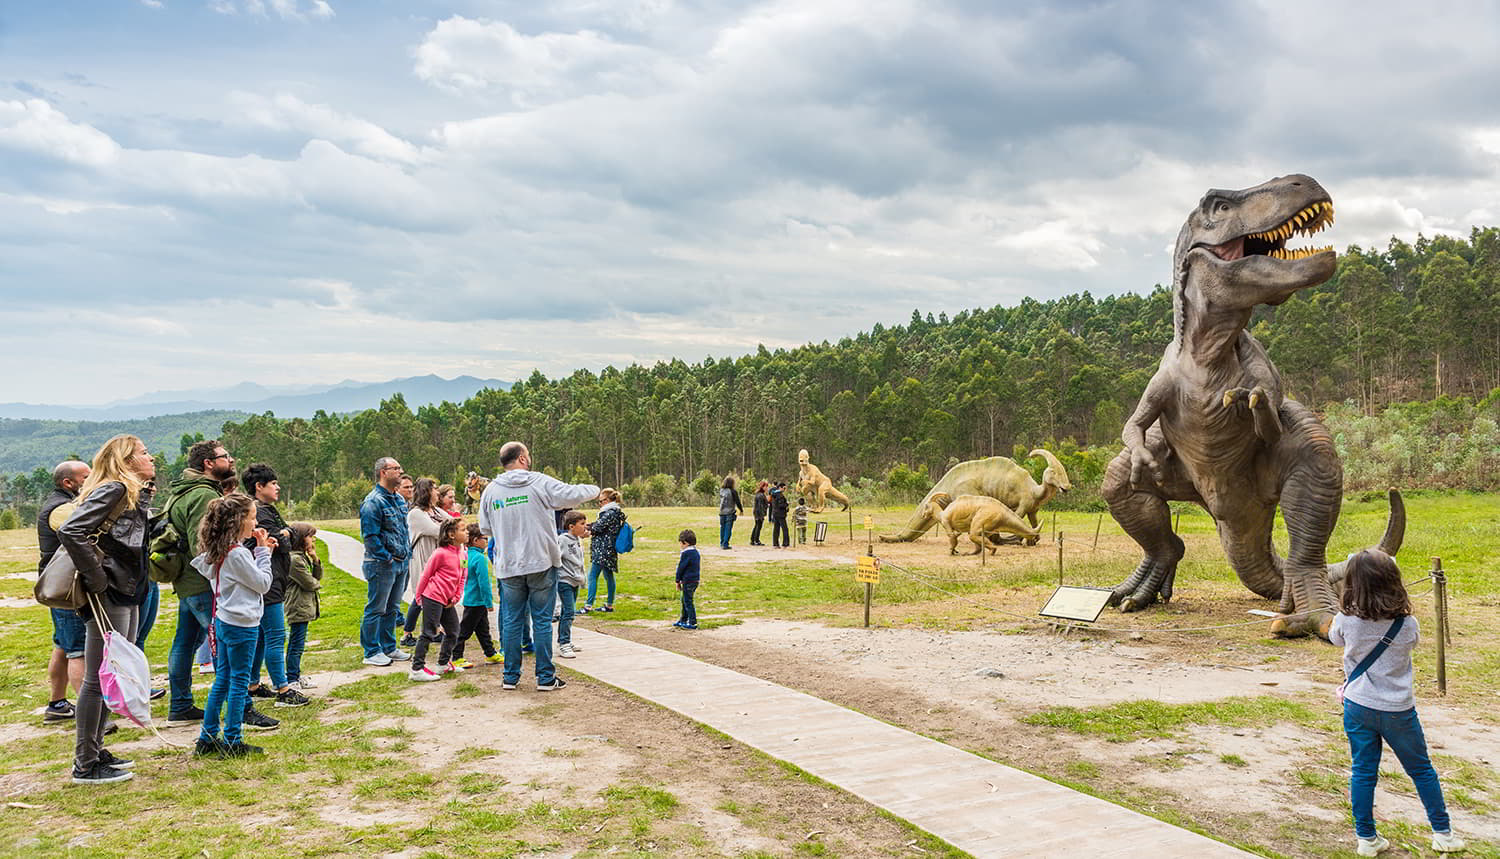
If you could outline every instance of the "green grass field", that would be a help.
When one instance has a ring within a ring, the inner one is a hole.
[[[273,712],[285,722],[274,743],[297,752],[238,762],[200,761],[150,740],[133,747],[143,777],[112,790],[77,789],[66,782],[74,734],[69,728],[41,728],[36,711],[45,703],[44,670],[50,628],[45,611],[28,603],[31,583],[13,576],[33,563],[33,533],[0,532],[0,614],[0,793],[10,805],[0,820],[0,841],[12,855],[237,855],[242,854],[355,855],[415,848],[413,855],[445,855],[483,843],[480,855],[514,855],[566,846],[586,854],[655,855],[665,849],[690,854],[713,837],[691,826],[669,783],[624,777],[579,800],[630,821],[630,829],[595,834],[584,819],[555,801],[477,806],[466,798],[499,789],[475,773],[414,771],[408,761],[420,712],[402,678],[389,674],[318,689],[314,706]],[[852,559],[869,545],[859,510],[851,539],[847,515],[830,515],[829,543],[776,556],[774,549],[717,554],[718,516],[709,508],[630,509],[638,549],[622,559],[616,613],[592,617],[595,622],[671,621],[679,609],[673,580],[680,529],[693,528],[707,549],[697,607],[704,627],[733,624],[750,617],[786,618],[849,626],[862,622],[863,587],[854,581]],[[1008,548],[987,559],[949,556],[946,540],[933,535],[913,544],[872,544],[889,563],[873,595],[875,625],[1010,632],[1046,629],[1036,611],[1058,582],[1058,552],[1048,514],[1044,542],[1033,548]],[[1500,684],[1500,627],[1492,609],[1500,603],[1500,495],[1411,497],[1407,540],[1398,558],[1410,579],[1422,577],[1436,555],[1450,575],[1454,644],[1448,655],[1449,705],[1477,723],[1496,724],[1495,690]],[[1224,563],[1208,516],[1184,509],[1180,531],[1189,545],[1173,603],[1130,615],[1105,612],[1099,638],[1137,632],[1188,661],[1210,660],[1225,647],[1263,659],[1327,658],[1326,644],[1312,640],[1275,641],[1262,621],[1205,632],[1175,631],[1249,621],[1248,608],[1274,608],[1242,588]],[[1161,706],[1148,701],[1102,708],[1053,708],[1028,716],[1029,724],[1056,732],[1123,741],[1170,735],[1186,725],[1265,725],[1283,722],[1336,732],[1319,703],[1237,700],[1233,707]],[[1061,512],[1063,580],[1070,585],[1113,585],[1136,564],[1136,551],[1106,515]],[[364,586],[330,569],[322,618],[312,627],[305,671],[314,675],[360,669],[357,630]],[[1328,554],[1332,559],[1377,541],[1385,525],[1385,502],[1347,502]],[[1445,766],[1455,806],[1480,813],[1500,804],[1500,785],[1492,771],[1455,759]],[[301,827],[331,797],[365,806],[410,805],[421,813],[374,822],[365,816]],[[729,798],[720,810],[767,832],[777,829],[778,814]],[[1085,759],[1059,763],[1056,777],[1089,790],[1100,769]],[[1435,647],[1418,649],[1419,698],[1435,699]],[[1301,787],[1337,804],[1338,779],[1309,771]],[[869,510],[876,534],[897,530],[908,509]],[[152,635],[147,655],[163,677],[170,634]],[[484,743],[464,749],[455,760],[478,765],[502,752]],[[1425,584],[1412,588],[1425,631],[1430,631],[1433,606]],[[470,701],[487,692],[468,679],[451,685],[452,696]],[[738,855],[800,855],[812,849],[789,846]],[[166,597],[159,628],[170,632],[176,602]],[[744,548],[751,521],[740,519],[732,542]],[[143,740],[142,732],[125,728],[112,746]],[[572,767],[572,750],[558,746],[550,758]],[[343,520],[323,527],[350,533],[358,524]],[[1336,767],[1337,739],[1330,732],[1327,756]],[[1224,767],[1245,767],[1243,758],[1225,754]],[[1485,846],[1469,855],[1498,855]],[[556,716],[535,707],[537,720]]]

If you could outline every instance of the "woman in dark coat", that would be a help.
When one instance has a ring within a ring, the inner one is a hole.
[[[107,624],[127,642],[135,639],[141,608],[148,594],[146,569],[150,503],[156,464],[142,441],[135,436],[121,435],[108,440],[94,456],[91,474],[80,489],[78,507],[57,531],[61,547],[70,554],[85,591],[93,597],[77,612],[86,621],[85,676],[77,698],[75,756],[72,781],[78,784],[101,784],[129,780],[131,761],[118,758],[102,748],[106,711],[98,677],[104,649],[104,628],[94,606],[105,612]]]
[[[616,548],[616,539],[622,526],[626,521],[626,516],[620,505],[620,494],[612,488],[606,488],[600,491],[600,498],[603,502],[595,521],[589,525],[590,537],[591,566],[587,578],[588,588],[584,612],[592,612],[597,590],[598,580],[602,573],[606,581],[606,602],[601,611],[612,612],[616,593],[616,574],[618,570],[618,554]]]
[[[760,536],[764,520],[769,512],[768,482],[763,480],[758,484],[753,503],[754,525],[750,539],[750,546],[763,546]]]

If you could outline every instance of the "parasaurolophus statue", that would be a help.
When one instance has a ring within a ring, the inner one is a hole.
[[[1033,449],[1027,456],[1043,458],[1047,463],[1040,485],[1035,481],[1028,470],[1010,458],[997,456],[959,463],[944,474],[914,511],[905,528],[897,534],[879,536],[882,542],[908,542],[916,540],[938,522],[938,513],[942,508],[932,503],[939,493],[955,498],[965,495],[988,496],[997,500],[1028,521],[1033,531],[1038,527],[1038,512],[1058,491],[1067,492],[1072,487],[1063,464],[1051,453],[1041,449]],[[1031,536],[1025,540],[1033,546],[1038,538]]]
[[[1333,223],[1333,205],[1327,192],[1311,176],[1289,175],[1240,191],[1210,190],[1188,218],[1177,239],[1173,259],[1173,338],[1121,436],[1126,446],[1107,468],[1102,489],[1113,516],[1146,553],[1141,565],[1113,591],[1111,602],[1127,612],[1170,598],[1184,543],[1173,533],[1167,501],[1192,501],[1211,512],[1231,567],[1250,591],[1281,602],[1271,631],[1280,636],[1326,635],[1335,610],[1334,585],[1343,570],[1326,566],[1325,549],[1340,512],[1343,471],[1328,431],[1308,408],[1283,396],[1280,374],[1246,327],[1256,305],[1278,305],[1300,290],[1325,282],[1335,270],[1333,249],[1288,249],[1285,242],[1295,234],[1312,235]],[[1398,492],[1392,491],[1389,523],[1380,548],[1394,555],[1404,536],[1405,512]],[[1271,531],[1279,502],[1291,546],[1283,560],[1272,545]]]

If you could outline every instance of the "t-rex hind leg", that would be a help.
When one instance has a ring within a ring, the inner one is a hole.
[[[1271,631],[1281,637],[1296,637],[1314,634],[1326,638],[1335,612],[1334,588],[1327,577],[1326,546],[1338,518],[1342,493],[1342,469],[1331,439],[1325,427],[1302,405],[1290,400],[1283,403],[1282,416],[1286,431],[1276,451],[1282,478],[1280,505],[1288,534],[1290,550],[1282,568],[1284,581],[1280,611],[1286,616],[1273,621]]]
[[[1140,610],[1161,599],[1169,600],[1174,586],[1176,568],[1184,553],[1184,543],[1173,533],[1168,500],[1198,500],[1196,491],[1180,472],[1180,465],[1170,457],[1157,456],[1164,472],[1166,488],[1154,483],[1134,486],[1130,484],[1130,451],[1126,448],[1111,462],[1104,477],[1102,490],[1113,517],[1145,551],[1145,556],[1131,576],[1114,588],[1108,605],[1117,605],[1125,612]]]
[[[826,496],[842,504],[842,510],[839,512],[848,511],[850,504],[848,497],[838,490],[830,486],[826,490]],[[823,503],[820,499],[820,504]]]

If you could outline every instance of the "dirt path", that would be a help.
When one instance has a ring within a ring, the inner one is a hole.
[[[1269,696],[1301,702],[1319,711],[1335,711],[1322,662],[1294,658],[1235,665],[1236,653],[1226,653],[1221,663],[1187,664],[1167,659],[1166,647],[1063,638],[1056,635],[833,628],[810,623],[754,619],[708,631],[685,633],[655,624],[611,624],[610,632],[787,685],[1035,773],[1089,787],[1105,796],[1124,797],[1143,810],[1185,817],[1218,836],[1263,846],[1288,855],[1308,855],[1310,844],[1334,846],[1347,841],[1347,752],[1340,732],[1286,723],[1264,727],[1186,726],[1168,737],[1116,742],[1023,723],[1020,718],[1051,706],[1091,707],[1146,699],[1172,704]],[[1423,702],[1422,713],[1435,754],[1450,755],[1492,773],[1500,759],[1500,730],[1465,719],[1450,709]],[[1376,802],[1380,818],[1420,823],[1425,817],[1409,787],[1385,778]],[[1500,815],[1478,802],[1453,810],[1465,833],[1500,840]]]

